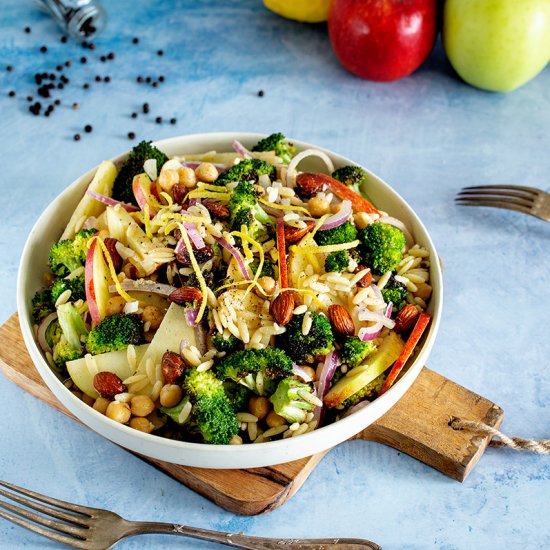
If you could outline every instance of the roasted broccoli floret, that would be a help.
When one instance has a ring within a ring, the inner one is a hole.
[[[360,364],[365,358],[375,351],[376,347],[372,341],[363,341],[354,335],[346,338],[340,351],[340,356],[342,363],[346,364],[349,368],[353,368]]]
[[[62,293],[67,290],[71,290],[70,300],[75,301],[80,299],[84,300],[86,299],[85,290],[85,283],[84,276],[78,276],[70,279],[59,279],[55,281],[51,288],[51,297],[54,304]]]
[[[295,146],[285,140],[285,136],[281,133],[274,133],[262,139],[251,149],[254,152],[274,151],[276,155],[280,157],[283,161],[288,164],[296,152]]]
[[[381,222],[374,222],[359,231],[358,237],[362,243],[359,248],[362,263],[370,268],[374,274],[381,275],[389,271],[394,271],[401,260],[403,256],[403,249],[405,245],[405,238],[403,232],[391,225]]]
[[[396,280],[394,276],[391,276],[381,292],[385,302],[387,303],[391,302],[393,306],[392,312],[397,312],[405,305],[408,292],[406,286],[402,283]]]
[[[84,346],[83,342],[88,334],[88,330],[77,308],[72,303],[68,302],[57,307],[58,320],[61,330],[58,341],[54,344],[53,351],[53,357],[54,361],[58,367],[64,368],[67,361],[81,358],[84,352]]]
[[[352,165],[348,165],[337,169],[332,174],[333,178],[343,183],[361,195],[363,185],[367,180],[367,173],[360,167]]]
[[[306,414],[322,404],[315,394],[313,388],[307,384],[291,378],[287,378],[279,382],[275,392],[270,398],[276,413],[284,418],[290,423],[301,423],[305,421]]]
[[[184,389],[189,396],[193,406],[191,414],[190,431],[200,434],[206,443],[221,444],[227,444],[238,433],[239,425],[233,406],[225,393],[223,384],[211,370],[200,372],[195,369],[189,369],[184,382]]]
[[[31,304],[31,312],[33,320],[37,324],[48,315],[54,311],[55,309],[50,289],[37,291],[33,296]]]
[[[268,277],[275,277],[275,273],[273,265],[268,258],[264,258],[264,262],[260,274],[261,277],[267,276]],[[251,269],[253,274],[255,274],[258,268],[259,262],[258,260],[255,260],[249,264],[249,268]]]
[[[225,392],[232,405],[235,412],[242,412],[247,410],[248,401],[253,394],[248,388],[243,385],[230,380],[227,380],[223,382]]]
[[[98,231],[94,229],[85,229],[78,232],[73,239],[65,239],[53,244],[49,252],[49,262],[50,268],[54,274],[63,277],[69,274],[77,268],[84,266],[87,250],[88,240]]]
[[[138,314],[132,313],[127,314],[121,313],[104,317],[90,332],[85,346],[90,354],[95,355],[107,352],[115,351],[127,348],[131,344],[140,344],[143,340],[143,322],[141,318]]]
[[[286,332],[276,338],[276,342],[278,347],[285,351],[288,356],[294,361],[299,364],[306,362],[311,363],[315,361],[317,357],[325,355],[334,349],[333,343],[334,339],[330,323],[325,316],[316,312],[309,312],[312,322],[311,327],[307,335],[302,334],[303,317],[307,314],[293,315],[290,321],[286,326]]]
[[[267,175],[272,179],[275,177],[276,173],[275,167],[269,163],[259,159],[244,159],[227,170],[221,173],[215,182],[215,185],[226,185],[233,182],[239,182],[246,181],[255,183],[260,175]]]
[[[230,379],[243,385],[258,395],[269,395],[275,391],[276,382],[282,378],[293,376],[292,361],[281,349],[271,348],[264,349],[247,349],[237,352],[223,360],[217,367],[218,374],[223,380]]]
[[[347,221],[342,224],[332,229],[317,231],[314,237],[315,242],[320,246],[346,243],[353,241],[357,238],[357,229],[351,222]]]
[[[272,226],[274,223],[272,219],[260,206],[257,199],[257,194],[252,183],[248,181],[241,181],[235,188],[231,194],[228,206],[230,213],[230,218],[231,230],[240,231],[243,225],[247,226],[249,235],[254,239],[264,240],[268,235],[267,226]]]
[[[350,257],[347,251],[338,251],[329,254],[325,259],[325,272],[341,272],[348,267],[350,261]]]
[[[159,173],[161,168],[169,159],[164,153],[152,145],[150,141],[142,141],[132,149],[127,159],[121,167],[114,182],[112,194],[113,198],[120,201],[137,205],[137,202],[132,189],[133,177],[144,172],[143,166],[146,160],[153,159],[157,160],[157,169]]]
[[[357,392],[345,400],[342,404],[342,408],[348,408],[354,406],[360,402],[366,399],[371,400],[380,390],[386,378],[386,374],[382,374],[361,389]]]
[[[217,350],[221,352],[231,353],[241,348],[242,344],[241,340],[240,340],[233,335],[229,335],[228,339],[222,335],[218,333],[212,334],[212,343]]]

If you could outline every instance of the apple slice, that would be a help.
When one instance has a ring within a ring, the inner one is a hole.
[[[109,288],[110,272],[107,264],[104,258],[102,248],[98,242],[99,237],[94,237],[91,242],[87,252],[85,264],[85,292],[91,318],[94,325],[100,322],[104,317],[106,313],[110,296]]]
[[[370,356],[365,364],[367,368],[358,372],[358,374],[343,377],[330,389],[324,399],[324,404],[329,408],[335,407],[343,403],[346,399],[360,390],[379,376],[389,368],[398,358],[405,344],[401,337],[394,332],[390,332],[388,336],[384,339],[376,352]]]
[[[122,381],[134,374],[135,368],[129,365],[127,355],[127,349],[117,351],[108,352],[94,356],[93,360],[97,367],[99,372],[107,371],[115,373]],[[76,386],[87,395],[96,399],[99,395],[93,386],[93,380],[94,376],[88,367],[85,357],[65,363],[70,376]],[[136,356],[136,361],[140,361],[150,344],[135,346]]]
[[[80,228],[85,220],[91,216],[98,217],[105,211],[106,205],[85,194],[82,198],[73,213],[60,239],[60,240],[74,238],[77,227]],[[87,189],[96,193],[111,197],[113,184],[117,174],[117,170],[114,164],[110,161],[104,161],[99,166],[92,180]]]
[[[143,173],[134,177],[132,183],[132,189],[137,202],[141,210],[144,211],[146,206],[148,206],[151,219],[157,211],[154,205],[152,198],[151,185],[151,181],[147,174]]]

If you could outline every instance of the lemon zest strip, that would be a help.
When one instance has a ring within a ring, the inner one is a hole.
[[[332,245],[318,246],[301,246],[293,245],[290,249],[293,253],[298,254],[313,254],[330,253],[349,249],[354,248],[360,244],[360,240],[356,240],[346,243],[336,244]]]
[[[285,205],[273,203],[259,197],[258,201],[263,204],[272,208],[277,209],[283,210],[300,211],[304,212],[306,215],[310,216],[310,213],[305,207],[293,205]]]
[[[122,289],[110,254],[102,238],[95,236],[101,249],[105,260],[108,266],[111,277],[115,285],[117,292],[125,301],[130,302],[135,301],[132,297]]]

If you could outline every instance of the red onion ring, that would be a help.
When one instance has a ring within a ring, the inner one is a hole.
[[[309,156],[316,156],[321,158],[325,163],[328,169],[329,174],[334,172],[334,166],[331,159],[327,154],[322,151],[314,149],[307,149],[294,156],[288,166],[286,174],[286,185],[293,188],[293,179],[295,176],[297,165],[305,158]]]
[[[387,321],[378,321],[373,325],[369,327],[362,327],[358,332],[358,337],[363,341],[369,341],[373,340],[378,337],[381,331],[384,326],[388,326],[389,329],[396,325],[392,320],[393,326],[389,327]],[[384,316],[386,318],[389,320],[392,310],[392,303],[390,302],[387,307]],[[373,312],[371,313],[375,314],[378,312]]]
[[[299,377],[302,381],[308,383],[313,381],[312,377],[310,376],[304,368],[294,363],[293,362],[292,370],[294,374],[295,375]]]
[[[46,332],[50,324],[58,317],[56,311],[48,315],[41,321],[37,331],[37,339],[39,344],[41,348],[44,352],[51,352],[52,350],[46,339]]]
[[[140,210],[136,206],[113,199],[113,198],[102,195],[91,190],[87,190],[86,193],[89,196],[109,206],[114,206],[119,205],[123,208],[128,212],[135,212]]]
[[[316,385],[317,397],[322,401],[328,389],[335,372],[338,362],[338,353],[333,350],[326,356]],[[319,427],[321,419],[322,407],[323,406],[315,407],[314,414],[314,418],[317,422],[317,427]]]
[[[397,228],[402,231],[405,237],[406,243],[408,248],[412,247],[414,243],[413,236],[406,226],[402,221],[390,216],[382,216],[376,221],[391,225]]]
[[[253,158],[253,156],[250,151],[245,148],[238,140],[234,140],[232,144],[233,149],[240,155],[244,158]]]
[[[186,230],[189,237],[196,249],[201,249],[205,247],[205,244],[195,224],[191,223],[183,223],[183,225]]]
[[[369,402],[371,401],[362,401],[352,407],[343,415],[342,414],[342,418],[344,418],[362,409],[371,403]]]
[[[186,320],[189,326],[191,327],[195,327],[196,325],[196,320],[199,309],[200,308],[187,308],[185,312]]]
[[[218,237],[214,236],[214,239],[234,257],[237,262],[239,268],[245,280],[250,280],[250,276],[248,272],[247,268],[241,255],[239,251],[234,247],[225,239],[222,237]]]
[[[344,200],[340,209],[337,213],[331,216],[326,220],[324,224],[319,227],[319,231],[332,229],[341,225],[348,220],[352,213],[352,205],[350,200]]]

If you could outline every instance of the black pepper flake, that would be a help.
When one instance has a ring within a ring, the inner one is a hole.
[[[77,110],[79,107],[79,103],[76,102],[72,104],[72,106],[73,110]]]
[[[263,97],[265,94],[264,90],[259,90],[257,94],[259,97]]]
[[[102,55],[100,58],[101,63],[102,62],[106,62],[107,60],[106,56]]]
[[[90,85],[89,83],[85,83],[83,86],[83,89],[87,90],[88,88],[89,90]]]
[[[56,99],[54,102],[55,105],[58,106],[61,104],[61,100],[60,99]]]
[[[142,107],[143,113],[145,113],[145,114],[149,113],[150,107],[148,103],[144,103]]]
[[[8,65],[6,68],[7,73],[8,72],[12,72],[13,71],[13,67],[12,65]]]
[[[157,53],[158,56],[162,56],[164,55],[164,51],[162,50],[158,50]]]
[[[78,133],[73,136],[74,141],[79,141],[81,138],[80,133],[79,135]]]
[[[128,135],[128,138],[132,140],[135,139],[136,135],[134,132],[128,132],[127,137]]]
[[[10,90],[8,94],[9,97],[14,97],[16,96],[16,92],[14,90]]]
[[[28,26],[24,28],[24,32],[28,34],[31,33],[31,27]]]
[[[48,49],[45,45],[40,47],[40,51],[41,53],[45,53],[49,50]]]
[[[85,124],[84,131],[87,133],[91,133],[93,129],[93,127],[91,125],[87,124],[86,126]]]
[[[136,119],[138,116],[139,115],[135,112],[134,111],[131,115],[131,118]]]
[[[64,36],[61,37],[60,42],[64,44],[68,42],[68,37],[64,35]]]
[[[112,60],[116,59],[115,58],[115,54],[113,52],[109,52],[107,56],[107,59]]]
[[[133,45],[134,44],[138,44],[139,43],[139,39],[138,37],[134,37],[132,40]]]
[[[157,116],[155,119],[155,121],[157,124],[161,124],[162,122],[162,118],[161,116]]]
[[[177,119],[175,118],[171,118],[170,120],[170,124],[175,125],[177,123]]]
[[[87,58],[85,57],[81,57],[80,60],[80,62],[84,64],[87,63]]]

